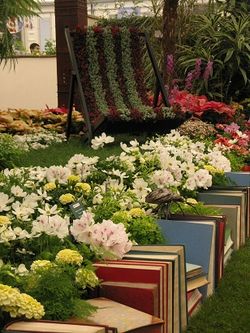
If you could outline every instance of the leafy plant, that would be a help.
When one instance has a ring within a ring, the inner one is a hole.
[[[11,135],[7,134],[0,134],[0,170],[2,170],[5,168],[9,168],[14,167],[16,163],[17,163],[19,158],[22,154],[23,152],[17,145]]]
[[[4,62],[6,64],[9,58],[15,56],[14,38],[12,34],[10,33],[6,24],[9,19],[16,19],[26,17],[30,17],[36,15],[40,10],[40,5],[38,1],[34,0],[24,0],[20,1],[12,0],[0,0],[0,63]]]
[[[249,95],[250,87],[250,68],[249,64],[250,56],[250,24],[248,11],[240,9],[227,15],[221,15],[221,12],[211,13],[193,16],[193,28],[184,45],[179,46],[177,54],[177,65],[181,77],[184,77],[195,68],[196,59],[200,58],[204,67],[209,61],[213,62],[213,69],[212,78],[208,81],[204,80],[200,76],[193,86],[193,91],[197,93],[206,94],[215,99],[220,99],[225,101],[240,100]]]
[[[55,41],[50,40],[46,40],[44,48],[45,50],[45,54],[48,55],[56,55],[56,46]]]

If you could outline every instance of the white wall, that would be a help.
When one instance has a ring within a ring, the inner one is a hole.
[[[56,57],[32,57],[20,57],[14,69],[7,64],[5,68],[0,67],[0,80],[1,84],[0,93],[0,109],[14,108],[45,109],[47,104],[50,108],[57,107],[57,82],[56,61]]]

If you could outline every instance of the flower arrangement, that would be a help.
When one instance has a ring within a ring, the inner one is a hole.
[[[91,120],[94,122],[96,117],[101,114],[112,120],[139,121],[153,119],[161,119],[169,116],[164,107],[152,108],[144,80],[143,63],[143,49],[142,40],[136,30],[132,29],[113,27],[103,28],[99,26],[95,26],[82,31],[78,31],[72,34],[74,43],[74,49],[77,61],[85,96],[88,107]]]
[[[0,284],[19,288],[20,292],[27,294],[43,306],[45,313],[44,318],[55,319],[64,319],[79,313],[88,314],[95,309],[90,309],[82,301],[87,295],[87,290],[98,284],[92,265],[94,260],[121,258],[131,247],[133,243],[146,244],[159,244],[164,241],[155,220],[157,217],[154,211],[155,205],[146,202],[145,197],[155,188],[166,188],[177,194],[181,194],[186,200],[196,196],[198,189],[210,187],[218,174],[223,175],[225,171],[230,171],[230,161],[222,154],[218,145],[196,142],[186,136],[182,136],[178,131],[172,131],[168,135],[149,140],[140,146],[136,139],[127,144],[121,143],[122,152],[117,156],[110,156],[104,159],[77,154],[72,157],[65,166],[37,167],[13,169],[5,169],[0,175],[0,253],[3,263],[0,269]],[[114,139],[103,135],[93,141],[97,148]],[[83,207],[81,213],[78,217],[72,207],[76,203]],[[6,313],[7,309],[0,306],[2,313]],[[5,274],[8,267],[13,274]]]

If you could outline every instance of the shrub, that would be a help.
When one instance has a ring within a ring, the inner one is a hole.
[[[0,134],[0,170],[2,170],[5,168],[9,168],[14,167],[17,162],[19,158],[23,152],[17,145],[14,140],[12,136],[8,134]]]

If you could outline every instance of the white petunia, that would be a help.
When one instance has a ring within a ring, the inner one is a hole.
[[[48,182],[57,182],[61,184],[63,184],[67,183],[68,177],[70,176],[71,172],[69,168],[60,166],[52,166],[48,168],[46,172],[46,177]]]
[[[103,145],[114,142],[114,137],[108,136],[104,133],[103,133],[98,137],[96,136],[95,138],[91,140],[91,145],[92,149],[96,150],[103,147],[105,146]]]
[[[6,194],[2,192],[0,192],[0,212],[7,211],[9,211],[11,207],[8,205],[11,204],[14,200],[14,198],[11,198]]]
[[[27,194],[27,192],[23,191],[23,189],[19,186],[15,186],[13,185],[10,190],[12,194],[16,197],[25,197]]]
[[[134,192],[139,199],[144,201],[145,199],[145,198],[150,191],[150,187],[149,189],[148,184],[143,178],[138,178],[134,180],[133,185],[132,183],[133,188],[132,192]]]

